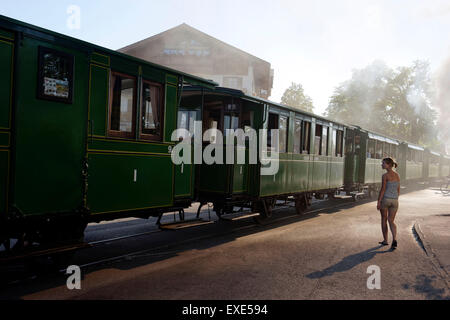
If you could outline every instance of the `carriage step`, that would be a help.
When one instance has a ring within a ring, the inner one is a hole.
[[[354,196],[346,195],[335,195],[334,198],[337,199],[352,199],[353,197]]]
[[[247,213],[249,212],[238,212],[236,213],[229,214],[223,215],[222,214],[221,219],[231,221],[236,221],[250,218],[260,216],[260,213],[253,212]]]
[[[194,227],[210,224],[214,223],[214,221],[208,221],[200,219],[192,219],[194,220],[179,221],[179,222],[163,224],[160,225],[159,228],[169,230],[176,230]]]

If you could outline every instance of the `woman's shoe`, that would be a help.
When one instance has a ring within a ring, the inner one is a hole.
[[[384,246],[387,246],[389,244],[385,241],[383,241],[381,242],[378,243]]]
[[[397,247],[397,242],[395,239],[392,243],[391,248],[393,250],[395,250]]]

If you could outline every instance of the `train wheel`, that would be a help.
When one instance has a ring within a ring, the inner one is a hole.
[[[315,193],[315,198],[318,200],[323,200],[324,198],[324,194],[320,193]]]
[[[262,201],[261,199],[259,206],[260,210],[260,215],[254,218],[255,222],[259,224],[265,224],[268,219],[272,217],[272,212],[276,202],[276,199],[263,199]]]
[[[327,193],[329,194],[327,195],[329,200],[334,199],[335,199],[336,193],[336,191],[334,192]]]
[[[307,201],[304,195],[300,195],[302,196],[296,196],[295,199],[295,203],[296,213],[299,215],[303,215],[306,210],[308,206],[307,203]]]

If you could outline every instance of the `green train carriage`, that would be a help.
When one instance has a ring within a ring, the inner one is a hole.
[[[192,76],[5,17],[0,16],[0,243],[5,240],[5,247],[9,246],[9,237],[33,241],[62,240],[81,237],[87,222],[130,216],[160,216],[162,212],[190,206],[193,196],[194,166],[176,166],[171,162],[170,152],[174,145],[170,135],[177,125],[177,110],[184,82],[212,88],[216,83]]]
[[[357,126],[349,126],[346,134],[345,165],[345,170],[344,189],[347,193],[356,192],[366,192],[373,198],[381,187],[381,177],[385,172],[380,165],[383,158],[390,157],[397,159],[400,155],[400,143],[396,140],[372,131],[365,130]]]
[[[426,169],[425,176],[429,182],[437,181],[438,180],[443,177],[443,157],[440,153],[433,151],[429,149],[425,149],[425,165]]]
[[[254,164],[248,164],[248,144],[246,148],[247,160],[246,164],[225,164],[225,157],[222,164],[202,164],[199,169],[199,180],[197,184],[197,197],[201,203],[213,202],[217,213],[221,215],[233,212],[235,206],[248,207],[262,214],[263,218],[269,216],[277,200],[292,198],[296,200],[297,208],[300,214],[311,201],[313,195],[321,199],[327,194],[333,195],[343,185],[344,169],[343,141],[345,126],[316,115],[291,108],[265,100],[244,95],[241,91],[223,88],[200,92],[194,88],[190,90],[185,90],[181,105],[190,104],[194,101],[203,101],[202,108],[203,132],[212,128],[218,129],[222,132],[227,129],[244,129],[250,127],[256,130],[263,129],[280,129],[279,143],[280,148],[278,173],[271,175],[261,175],[261,162]],[[270,137],[267,142],[270,146]],[[234,144],[234,149],[239,148]]]
[[[443,178],[446,177],[450,177],[450,156],[446,155],[445,154],[442,158],[442,169],[441,173]]]
[[[427,179],[428,171],[426,163],[425,150],[424,148],[418,145],[406,142],[402,142],[400,146],[399,168],[398,171],[404,184],[408,185],[418,184],[416,183],[421,182]]]

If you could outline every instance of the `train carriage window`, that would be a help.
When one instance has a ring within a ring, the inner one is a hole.
[[[309,154],[310,152],[310,145],[311,127],[311,123],[307,121],[302,121],[302,144],[301,151],[302,149],[302,154]]]
[[[295,120],[294,125],[294,133],[293,148],[293,152],[299,154],[301,151],[301,139],[302,121],[300,120]]]
[[[361,136],[359,135],[355,135],[355,152],[359,152],[359,150],[361,147]]]
[[[374,158],[376,157],[375,152],[375,140],[373,139],[368,139],[367,157],[368,158]]]
[[[136,91],[136,79],[135,77],[118,73],[112,71],[111,78],[111,97],[109,131],[109,136],[128,137],[134,137],[135,127],[135,113]]]
[[[337,130],[336,133],[336,154],[334,154],[338,157],[342,157],[343,155],[343,131],[341,130]]]
[[[269,113],[267,136],[267,143],[268,149],[275,150],[276,146],[272,146],[272,138],[271,140],[272,134],[272,130],[277,129],[279,129],[279,117],[278,115],[273,113]]]
[[[391,157],[391,152],[390,147],[391,145],[389,143],[385,142],[384,145],[384,150],[383,148],[384,153],[384,157]]]
[[[376,148],[375,146],[376,154],[376,159],[382,159],[383,153],[383,142],[377,140],[375,141],[376,143]]]
[[[423,152],[421,151],[417,151],[417,162],[423,162]]]
[[[66,103],[72,103],[73,91],[73,82],[74,60],[73,55],[43,47],[39,47],[39,53],[38,90],[37,94],[38,98],[43,99]]]
[[[161,84],[154,83],[147,81],[143,82],[142,98],[141,131],[141,139],[161,141],[162,139],[162,120],[163,116],[162,112],[163,108],[163,89]]]
[[[316,127],[314,141],[314,154],[317,155],[321,155],[322,153],[322,142],[323,126],[318,124],[316,124]]]
[[[353,141],[354,139],[353,132],[349,130],[347,130],[346,133],[345,154],[349,154],[353,152]]]
[[[395,160],[397,157],[397,145],[391,145],[391,155]]]
[[[323,127],[322,132],[322,142],[321,151],[321,155],[326,155],[327,157],[329,153],[328,150],[328,140],[329,134],[328,136],[329,128],[327,127]]]
[[[188,131],[189,131],[192,140],[194,136],[194,126],[197,116],[197,112],[195,111],[180,110],[178,113],[178,123],[177,128],[180,129],[184,129]],[[183,140],[188,137],[185,135],[180,135],[178,139]]]
[[[331,129],[332,146],[331,152],[331,156],[336,156],[336,148],[337,130],[335,129]]]
[[[287,143],[288,121],[288,117],[284,116],[280,116],[273,113],[269,113],[269,119],[267,139],[268,139],[267,144],[268,148],[272,150],[276,150],[276,146],[271,145],[272,130],[277,129],[279,130],[278,149],[279,153],[283,153],[287,152]]]
[[[279,147],[280,145],[279,152],[282,153],[286,153],[287,151],[287,147],[288,139],[287,141],[288,123],[288,117],[284,116],[280,116],[279,119],[280,120],[279,127]]]

